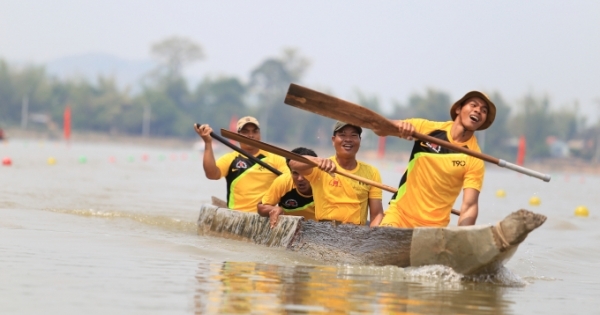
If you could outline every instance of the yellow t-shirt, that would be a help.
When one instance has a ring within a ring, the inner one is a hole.
[[[356,181],[338,174],[333,177],[329,174],[317,168],[313,168],[310,174],[303,176],[311,183],[315,205],[315,216],[317,220],[334,220],[346,223],[361,224],[366,224],[368,212],[368,199],[382,199],[382,189]],[[374,167],[361,161],[357,161],[357,167],[352,170],[344,170],[345,172],[350,173],[381,183],[381,177],[379,171]],[[330,158],[335,162],[338,169],[343,170],[338,164],[334,156]]]
[[[261,201],[262,197],[277,176],[272,172],[237,152],[233,151],[219,158],[215,163],[221,172],[221,176],[226,178],[227,186],[227,196],[228,208],[248,212],[257,212],[257,204]],[[259,149],[257,157],[274,168],[284,173],[289,172],[285,159],[281,157]]]
[[[309,196],[302,195],[297,189],[294,184],[291,173],[285,173],[276,178],[275,180],[262,198],[262,203],[266,205],[279,205],[283,210],[285,215],[291,215],[302,216],[308,220],[315,220],[315,206],[312,194]]]
[[[481,191],[485,169],[483,161],[465,154],[452,151],[434,144],[417,140],[414,144],[407,169],[400,182],[398,193],[393,196],[380,226],[415,227],[425,226],[442,227],[447,226],[450,220],[451,209],[462,189],[471,188]],[[414,125],[416,132],[428,135],[474,151],[481,152],[474,135],[467,142],[461,143],[455,141],[451,138],[450,131],[453,121],[435,122],[422,119],[409,119],[405,121]]]

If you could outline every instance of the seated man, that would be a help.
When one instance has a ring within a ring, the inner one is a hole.
[[[385,226],[411,228],[424,226],[431,227],[444,227],[449,224],[451,209],[462,189],[463,197],[458,225],[474,225],[478,215],[478,197],[483,184],[484,164],[482,160],[462,153],[458,153],[429,142],[415,140],[408,167],[401,179],[397,194],[393,196],[381,225]],[[408,119],[395,122],[401,137],[409,139],[415,131],[465,147],[476,152],[481,152],[474,134],[476,130],[485,130],[493,123],[496,113],[496,107],[486,95],[477,91],[471,91],[453,104],[450,110],[452,121],[438,122],[421,119]]]
[[[283,214],[288,215],[302,216],[306,219],[315,220],[315,207],[313,197],[312,189],[309,182],[300,174],[296,171],[290,169],[291,173],[284,173],[275,179],[263,197],[262,202],[258,204],[258,212],[261,216],[270,217],[270,225],[272,229],[276,225],[279,215]],[[300,155],[307,155],[317,157],[316,153],[312,150],[300,147],[290,151]],[[290,160],[286,158],[286,163],[289,167]]]
[[[194,127],[199,136],[203,139],[205,146],[203,157],[203,166],[205,175],[208,179],[215,180],[225,177],[227,186],[227,198],[228,208],[248,212],[256,212],[256,206],[277,175],[245,156],[235,151],[227,153],[215,161],[213,150],[211,133],[212,129],[208,124]],[[245,144],[241,143],[239,147],[283,173],[288,172],[284,158]],[[248,116],[240,119],[237,124],[237,133],[253,139],[260,140],[261,136],[259,122],[253,117]]]
[[[382,189],[339,175],[333,176],[329,174],[339,168],[349,173],[381,183],[381,177],[377,168],[356,159],[356,155],[360,147],[362,128],[339,121],[334,125],[332,141],[336,154],[328,159],[309,156],[304,156],[315,162],[318,167],[295,161],[289,161],[290,168],[302,175],[310,182],[315,202],[315,217],[317,221],[333,221],[363,225],[367,223],[367,217],[370,216],[370,226],[378,226],[383,217],[382,194]]]

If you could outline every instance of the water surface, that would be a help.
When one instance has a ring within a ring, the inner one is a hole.
[[[479,224],[495,223],[513,211],[524,208],[548,215],[547,222],[527,238],[505,269],[495,276],[466,278],[448,268],[437,266],[409,268],[338,265],[327,265],[285,250],[268,248],[243,242],[196,235],[196,221],[202,203],[210,203],[210,195],[225,196],[225,182],[205,180],[199,152],[188,149],[175,150],[135,146],[75,143],[68,147],[62,143],[27,141],[0,142],[0,157],[11,156],[14,165],[0,169],[0,314],[249,314],[374,314],[402,313],[425,314],[554,314],[595,313],[600,305],[600,276],[595,267],[600,260],[598,214],[600,178],[578,173],[554,173],[550,183],[502,170],[488,163],[484,188],[481,195]],[[404,161],[370,161],[379,167],[385,184],[396,186],[405,167]],[[574,209],[580,205],[588,206],[591,215],[587,218],[574,217]],[[530,206],[528,202],[534,195],[542,200],[541,206]],[[506,191],[506,198],[495,197],[498,189]],[[391,194],[384,192],[384,202],[389,201]],[[53,165],[48,164],[49,156],[57,162]]]

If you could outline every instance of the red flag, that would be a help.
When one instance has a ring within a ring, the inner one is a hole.
[[[524,163],[525,154],[526,148],[526,141],[525,136],[521,136],[519,139],[518,148],[516,165],[522,166]]]
[[[63,124],[64,130],[64,137],[67,142],[70,138],[71,130],[71,111],[69,106],[67,105],[64,111],[64,120]]]

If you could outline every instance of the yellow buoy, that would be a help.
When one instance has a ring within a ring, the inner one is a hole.
[[[54,165],[56,162],[55,158],[51,157],[49,157],[47,161],[47,164],[50,165]]]
[[[496,197],[503,198],[507,195],[506,194],[504,190],[500,189],[496,191]]]
[[[586,217],[590,216],[589,215],[589,212],[587,208],[588,207],[582,206],[578,206],[575,210],[575,216]]]
[[[535,196],[534,196],[530,198],[529,203],[529,204],[533,206],[537,206],[540,205],[541,201],[539,197]]]

